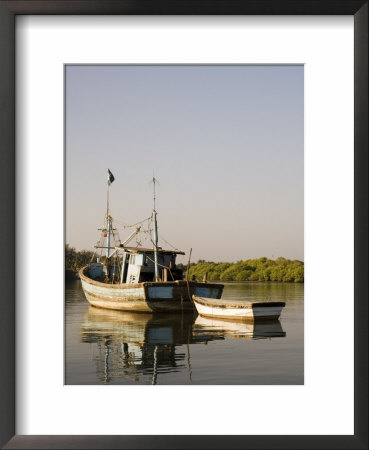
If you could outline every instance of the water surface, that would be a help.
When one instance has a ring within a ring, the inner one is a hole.
[[[162,384],[166,385],[199,384],[219,385],[238,384],[266,385],[283,384],[304,384],[303,370],[303,313],[304,285],[288,283],[226,283],[222,297],[232,299],[286,301],[286,306],[282,312],[280,321],[254,324],[238,321],[205,318],[194,314],[151,314],[114,311],[88,306],[79,280],[66,283],[66,296],[65,383],[79,385],[104,384]]]

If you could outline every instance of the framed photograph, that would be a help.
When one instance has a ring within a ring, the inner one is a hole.
[[[227,65],[208,64],[106,65],[65,65],[66,253],[65,318],[65,385],[304,385],[303,315],[304,305],[304,196],[303,141],[304,103],[304,65]],[[84,205],[86,196],[96,199],[91,206]],[[102,169],[101,157],[109,161],[109,169]],[[216,213],[220,201],[223,205],[221,213]],[[94,132],[90,123],[99,123]],[[95,229],[87,230],[95,220]]]
[[[1,369],[0,444],[10,448],[367,448],[368,210],[368,5],[366,1],[320,2],[261,2],[187,3],[149,5],[122,1],[0,1],[1,101],[2,240]]]

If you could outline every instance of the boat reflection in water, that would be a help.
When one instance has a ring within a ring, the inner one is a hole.
[[[194,321],[194,313],[168,314],[135,313],[102,309],[90,306],[85,314],[80,331],[82,342],[97,344],[95,357],[98,379],[106,384],[118,379],[129,377],[134,382],[156,384],[158,373],[163,373],[183,370],[187,365],[190,381],[192,376],[190,363],[189,344],[194,343],[192,335],[192,328]],[[175,346],[185,346],[176,352]],[[202,337],[195,340],[200,342]]]
[[[105,384],[122,382],[128,378],[132,383],[143,384],[157,384],[160,375],[170,372],[187,372],[189,383],[193,382],[190,352],[190,345],[229,338],[238,338],[255,339],[277,337],[282,337],[286,335],[279,321],[267,323],[246,323],[238,321],[224,320],[214,320],[202,317],[192,313],[172,314],[151,314],[109,310],[89,306],[84,316],[80,330],[81,342],[95,344],[93,348],[94,353],[93,358],[96,365],[96,372],[100,382]]]
[[[285,337],[286,333],[283,330],[279,320],[269,321],[253,322],[236,320],[234,321],[227,319],[215,319],[204,317],[199,315],[196,319],[193,328],[193,334],[204,339],[211,336],[212,339],[216,338],[224,338],[257,339],[262,339],[280,337]]]

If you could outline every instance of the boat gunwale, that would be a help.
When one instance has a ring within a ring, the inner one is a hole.
[[[150,281],[146,281],[138,283],[134,283],[130,284],[124,283],[113,284],[97,281],[89,277],[84,273],[89,265],[86,265],[79,270],[79,278],[87,283],[95,285],[100,287],[118,289],[128,289],[144,287],[159,287],[180,286],[184,286],[188,285],[189,287],[194,286],[202,286],[212,288],[219,288],[221,285],[224,289],[224,285],[220,283],[209,283],[205,282],[180,280],[170,281],[165,282],[163,281],[158,282]]]
[[[192,298],[195,303],[198,303],[204,306],[228,309],[253,309],[256,307],[285,307],[286,302],[251,302],[239,301],[220,299],[201,297],[195,296],[197,295],[192,295]]]

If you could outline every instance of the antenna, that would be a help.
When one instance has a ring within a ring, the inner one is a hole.
[[[158,180],[155,176],[154,171],[153,173],[153,177],[151,181],[150,180],[150,185],[152,182],[153,186],[153,208],[155,211],[156,205],[156,184],[160,185],[159,181]]]

